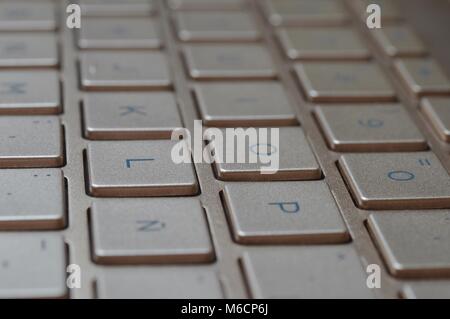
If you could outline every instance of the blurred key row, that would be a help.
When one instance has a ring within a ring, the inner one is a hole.
[[[226,280],[207,265],[191,266],[175,266],[174,263],[207,263],[215,258],[204,213],[196,200],[139,199],[119,201],[109,200],[95,202],[90,211],[94,261],[104,264],[151,264],[166,263],[165,267],[109,268],[96,278],[96,294],[101,298],[124,297],[226,297]],[[276,250],[269,250],[256,247],[244,251],[240,258],[243,273],[250,290],[250,296],[258,298],[373,298],[373,291],[366,287],[366,274],[357,255],[350,245],[321,245],[315,246],[280,247]],[[413,211],[370,215],[368,225],[392,276],[411,279],[447,276],[450,271],[448,225],[450,218],[450,211]],[[2,233],[0,244],[1,259],[0,286],[0,296],[5,297],[67,297],[68,293],[65,283],[66,247],[60,235],[45,233]],[[255,243],[266,243],[268,239],[290,241],[305,243],[326,243],[341,241],[347,238],[342,221],[335,213],[335,203],[326,201],[326,209],[318,216],[308,209],[314,209],[320,203],[312,203],[312,196],[302,198],[310,204],[301,207],[305,214],[296,214],[292,205],[271,205],[272,198],[265,198],[263,202],[269,203],[265,207],[259,202],[255,202],[270,219],[270,210],[285,216],[275,222],[278,227],[284,224],[284,228],[276,228],[267,231],[267,224],[252,222],[249,207],[239,203],[242,197],[239,187],[246,187],[239,184],[233,184],[226,191],[236,203],[232,205],[234,230],[239,232],[238,240],[251,240]],[[447,298],[448,281],[423,281],[409,281],[401,293],[405,298]],[[325,185],[306,183],[299,188],[307,193],[316,191],[321,198],[327,198],[329,192]],[[191,285],[189,291],[178,287],[176,279]],[[304,220],[300,229],[287,226],[297,222],[296,218]],[[36,266],[32,273],[26,265],[24,257]],[[340,289],[344,283],[348,289]]]

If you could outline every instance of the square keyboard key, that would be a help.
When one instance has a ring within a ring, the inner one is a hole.
[[[197,195],[198,189],[196,175],[192,164],[188,163],[176,164],[171,157],[172,148],[179,142],[175,141],[128,141],[126,142],[93,142],[88,145],[87,152],[87,166],[89,191],[91,195],[99,197],[133,197]]]
[[[347,22],[349,18],[344,6],[340,0],[265,0],[264,2],[266,14],[268,19],[272,25],[277,26],[283,25],[310,26],[337,25],[343,24]]]
[[[368,226],[384,258],[389,270],[394,276],[403,277],[441,277],[450,275],[450,211],[443,211],[435,210],[416,212],[418,211],[372,214],[368,220]]]
[[[293,108],[282,85],[276,82],[249,82],[240,84],[230,83],[208,83],[195,85],[194,89],[197,103],[205,125],[212,126],[217,126],[242,127],[247,126],[251,127],[258,126],[276,126],[297,125],[297,120]]]
[[[400,59],[396,60],[394,65],[396,70],[407,87],[411,95],[420,97],[430,95],[450,95],[450,80],[444,72],[440,65],[434,60],[430,58],[410,58],[408,59]]]
[[[376,101],[383,102],[395,100],[396,94],[390,82],[379,67],[375,63],[369,62],[356,62],[352,63],[338,62],[317,63],[311,62],[296,64],[294,68],[307,97],[310,101],[317,102],[372,102]]]
[[[380,29],[375,29],[371,30],[372,34],[379,45],[386,55],[393,57],[421,56],[426,54],[426,50],[424,44],[414,32],[414,31],[405,25],[401,25],[397,26],[384,26]]]
[[[13,34],[9,33],[0,35],[0,67],[10,68],[15,67],[57,67],[59,63],[56,35],[46,33],[26,34]]]
[[[219,299],[224,297],[218,275],[215,270],[207,266],[198,265],[192,266],[184,266],[170,267],[162,266],[109,268],[104,270],[97,281],[98,298],[102,299]]]
[[[380,210],[391,209],[416,209],[439,208],[450,208],[450,176],[437,157],[431,152],[419,152],[413,153],[365,154],[354,154],[342,156],[339,161],[340,168],[354,198],[360,208]]]
[[[49,71],[38,70],[34,71],[4,71],[0,73],[0,115],[4,115],[47,114],[53,114],[60,113],[62,108],[61,104],[60,85],[58,74],[56,71]]]
[[[65,189],[63,172],[59,169],[46,169],[18,170],[14,169],[12,170],[0,170],[0,201],[2,204],[0,207],[0,229],[7,230],[61,229],[65,226],[66,216]]]
[[[320,245],[322,246],[284,247],[268,250],[257,250],[245,253],[242,259],[244,274],[249,286],[252,298],[277,299],[314,299],[318,298],[326,299],[361,298],[373,298],[373,291],[366,286],[367,275],[363,268],[359,257],[351,245]]]
[[[427,142],[406,111],[401,104],[371,104],[369,105],[345,105],[319,106],[315,109],[315,113],[330,148],[336,151],[345,152],[353,152],[416,151],[427,150]]]
[[[262,180],[266,181],[275,180],[313,180],[320,179],[322,175],[321,169],[310,147],[306,137],[300,127],[283,127],[279,129],[279,143],[271,136],[269,130],[267,141],[256,141],[256,145],[247,139],[242,149],[247,153],[239,155],[240,148],[235,147],[233,163],[227,160],[227,151],[225,145],[222,149],[214,146],[214,141],[211,142],[215,152],[216,160],[213,165],[218,179],[229,181],[258,181]],[[236,156],[246,155],[246,161],[239,163]],[[252,164],[249,159],[252,154],[257,158]],[[210,136],[209,139],[214,140],[214,137]],[[224,144],[228,143],[225,138]]]
[[[99,140],[156,139],[170,139],[173,131],[180,129],[182,126],[181,120],[174,95],[168,92],[156,92],[146,93],[137,92],[135,93],[90,93],[86,94],[83,101],[84,127],[85,136],[90,139]]]
[[[0,234],[0,298],[63,298],[68,296],[68,290],[66,284],[66,248],[63,240],[60,235],[53,233],[6,233],[4,232]]]
[[[83,49],[156,49],[161,47],[161,41],[159,33],[159,27],[156,20],[145,18],[85,18],[83,21],[83,26],[79,31],[78,46]]]
[[[77,0],[81,8],[82,15],[92,17],[133,17],[148,16],[153,14],[155,10],[154,0]]]
[[[189,74],[193,79],[200,80],[225,79],[271,79],[277,76],[277,72],[267,48],[257,45],[191,45],[184,48],[184,56]]]
[[[47,1],[13,1],[9,0],[0,2],[0,31],[52,31],[57,28],[56,9],[54,3]]]
[[[426,116],[432,125],[443,141],[450,142],[450,98],[442,97],[431,97],[423,99],[421,107],[422,111]]]
[[[325,182],[321,181],[308,181],[304,182],[249,183],[230,183],[226,184],[223,196],[235,240],[239,243],[246,244],[310,244],[341,243],[349,240],[349,235],[333,197]]]
[[[168,4],[171,9],[178,10],[190,10],[201,11],[206,10],[206,11],[239,10],[243,8],[244,4],[244,0],[167,0]]]
[[[366,46],[357,33],[350,27],[331,28],[325,27],[319,28],[284,28],[278,31],[278,37],[281,44],[287,57],[294,60],[364,60],[370,58],[370,53]]]
[[[91,218],[93,246],[93,255],[95,260],[100,263],[128,264],[145,263],[183,263],[208,262],[214,260],[214,253],[210,238],[205,214],[198,199],[148,199],[122,200],[101,200],[95,201],[91,209]]]
[[[82,88],[86,90],[138,90],[161,89],[169,89],[172,85],[167,58],[163,53],[157,52],[85,52],[81,54],[80,64],[81,82]]]
[[[190,42],[214,42],[229,41],[242,42],[255,41],[259,39],[261,35],[255,22],[250,14],[242,12],[180,12],[175,15],[175,21],[177,28],[177,33],[180,40]]]
[[[28,117],[0,117],[0,168],[17,168],[58,167],[64,165],[64,147],[62,127],[58,117],[54,116],[32,116]]]

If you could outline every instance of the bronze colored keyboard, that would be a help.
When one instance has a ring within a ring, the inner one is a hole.
[[[0,5],[0,298],[450,298],[450,69],[448,37],[439,44],[438,36],[449,28],[450,4],[446,1],[429,1],[301,0],[77,0],[82,9],[81,30],[69,30],[65,25],[67,1],[35,0],[1,0]],[[174,164],[169,155],[175,142],[170,140],[172,131],[186,128],[193,131],[195,119],[210,127],[280,127],[280,169],[276,174],[262,175],[250,164]],[[367,3],[379,2],[383,9],[383,29],[368,30],[364,16]],[[368,266],[375,264],[381,268],[381,288],[370,289],[366,284]],[[68,288],[66,267],[75,264],[81,268],[81,288]],[[425,12],[422,21],[416,16],[418,12]]]

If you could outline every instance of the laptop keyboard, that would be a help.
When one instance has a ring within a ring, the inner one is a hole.
[[[450,144],[450,79],[411,25],[406,22],[394,1],[336,0],[79,0],[82,10],[82,29],[75,31],[65,28],[65,1],[4,1],[0,2],[0,268],[0,298],[304,298],[450,298]],[[212,127],[280,127],[280,149],[280,170],[275,174],[261,175],[256,164],[175,164],[171,158],[171,133],[184,127],[193,130],[195,118]],[[363,25],[366,5],[375,1],[383,6],[383,29],[370,31]],[[368,289],[366,266],[375,264],[381,267],[381,289]],[[74,265],[81,268],[81,288],[68,289],[66,279]]]

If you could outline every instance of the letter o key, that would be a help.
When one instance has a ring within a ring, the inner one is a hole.
[[[415,175],[413,173],[406,171],[392,171],[388,173],[388,176],[391,180],[396,181],[401,181],[399,182],[406,181],[410,181],[414,179],[415,179]]]

